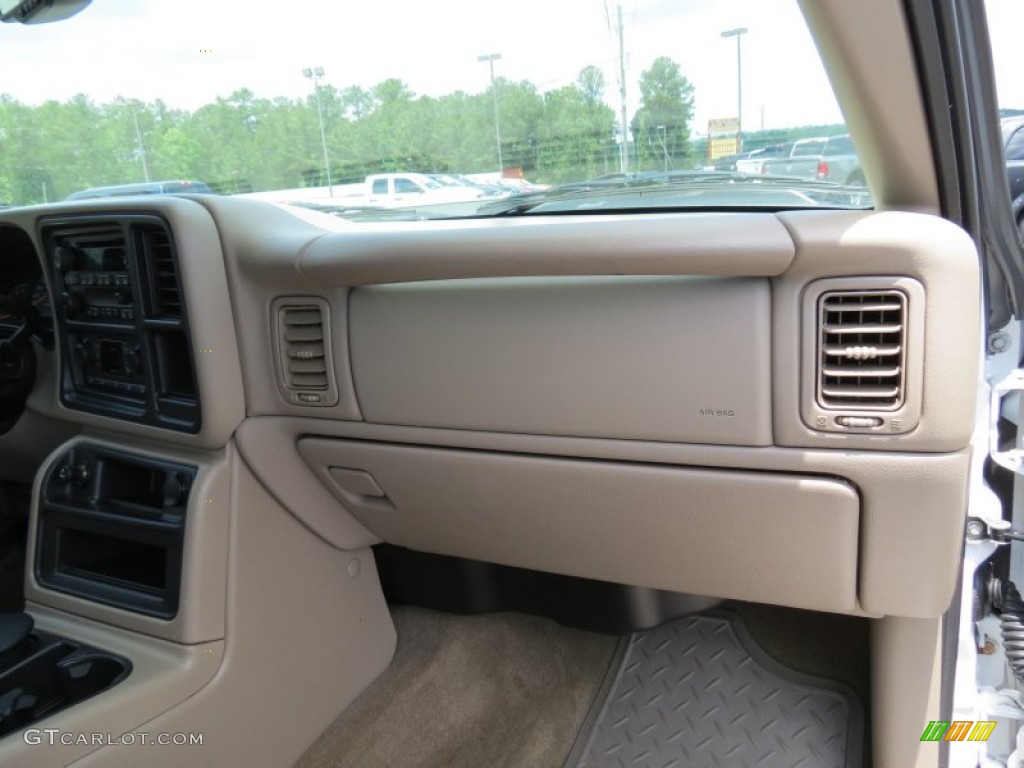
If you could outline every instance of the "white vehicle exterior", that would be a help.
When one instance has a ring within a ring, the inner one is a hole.
[[[468,201],[484,198],[484,191],[472,187],[446,186],[423,174],[417,173],[388,173],[371,175],[366,178],[363,194],[367,205],[397,206]]]
[[[465,202],[469,203],[485,197],[485,192],[471,187],[447,187],[421,173],[385,173],[369,175],[363,183],[279,190],[245,194],[237,196],[279,203],[335,203],[346,206],[404,207]]]

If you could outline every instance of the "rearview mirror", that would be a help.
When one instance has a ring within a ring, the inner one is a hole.
[[[0,21],[11,23],[36,24],[53,22],[68,18],[78,13],[90,4],[91,0],[0,0]]]

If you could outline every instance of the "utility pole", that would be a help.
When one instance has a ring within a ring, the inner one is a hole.
[[[629,163],[628,156],[629,127],[628,122],[626,72],[624,38],[624,30],[622,8],[621,3],[617,7],[617,12],[619,47],[619,72],[622,133],[620,151],[620,171],[624,174],[628,172]]]
[[[499,170],[499,175],[503,176],[504,168],[502,153],[498,102],[496,89],[494,67],[494,61],[501,59],[501,54],[497,53],[482,55],[477,57],[477,62],[486,62],[489,64],[490,76],[490,84],[492,92],[497,150],[497,154]]]
[[[138,119],[137,113],[133,108],[132,113],[136,135],[138,152],[143,166],[144,176],[146,182],[150,181],[146,152]]]
[[[333,188],[329,158],[326,141],[322,108],[319,89],[319,84],[324,75],[324,69],[321,67],[305,68],[301,71],[305,77],[313,82],[314,88],[314,94],[317,107],[319,126],[323,155],[324,164],[327,178],[327,184],[329,192],[329,197],[333,197]]]

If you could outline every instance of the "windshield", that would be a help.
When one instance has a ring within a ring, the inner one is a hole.
[[[328,0],[309,0],[286,14],[261,12],[246,2],[98,0],[68,22],[30,27],[0,24],[0,155],[0,201],[20,205],[64,199],[139,193],[139,185],[154,184],[146,193],[215,192],[313,206],[363,220],[409,208],[419,218],[494,214],[497,200],[546,196],[566,203],[568,192],[586,186],[587,205],[611,209],[866,207],[871,204],[853,145],[825,153],[830,139],[848,132],[796,0],[680,0],[520,2],[496,24],[489,4],[457,0],[422,3],[383,1],[358,8]],[[634,186],[609,184],[601,204],[591,183],[614,178],[645,181],[645,197]]]

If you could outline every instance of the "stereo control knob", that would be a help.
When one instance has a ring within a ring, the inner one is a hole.
[[[95,364],[97,360],[94,347],[88,340],[80,340],[75,345],[74,350],[79,361],[86,365]]]
[[[58,246],[53,250],[53,260],[54,268],[58,271],[67,271],[73,268],[74,264],[74,259],[72,255],[62,247]]]
[[[187,500],[189,487],[189,476],[181,472],[167,475],[164,486],[164,508],[170,508],[180,506]]]
[[[135,376],[140,372],[142,363],[141,348],[139,345],[126,345],[123,350],[122,369],[124,375],[131,377]]]
[[[85,303],[81,296],[75,293],[69,292],[64,292],[61,297],[61,302],[64,308],[67,317],[77,317],[85,309]]]
[[[88,464],[83,461],[75,465],[72,474],[72,482],[76,485],[82,486],[86,484],[91,477],[91,470]]]

